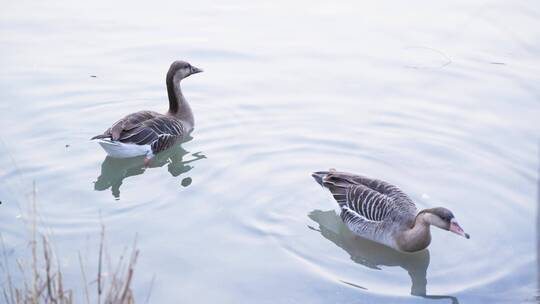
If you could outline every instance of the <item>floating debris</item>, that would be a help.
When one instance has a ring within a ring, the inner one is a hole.
[[[503,62],[490,62],[490,64],[499,65],[505,65],[505,63]]]
[[[97,77],[96,75],[90,75],[90,77],[94,78],[98,78]]]
[[[184,178],[181,182],[181,184],[184,188],[185,187],[189,186],[192,182],[192,179],[189,177]]]

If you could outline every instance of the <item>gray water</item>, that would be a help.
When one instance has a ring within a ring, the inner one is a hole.
[[[65,276],[73,288],[82,291],[78,255],[80,251],[90,273],[95,266],[101,220],[106,227],[109,254],[115,258],[131,245],[136,234],[141,255],[136,268],[134,288],[142,303],[151,288],[150,303],[426,303],[533,302],[538,293],[537,228],[540,96],[540,6],[537,1],[412,1],[382,4],[377,1],[351,2],[274,1],[266,3],[241,0],[227,3],[204,1],[133,2],[87,1],[4,1],[0,14],[0,227],[14,269],[16,259],[28,253],[27,207],[32,181],[36,181],[41,230],[49,232]],[[430,250],[407,256],[353,236],[338,219],[332,197],[312,180],[310,172],[331,167],[383,179],[402,187],[421,208],[443,206],[451,209],[471,237],[470,241],[434,228]],[[155,161],[152,168],[142,169],[142,160],[109,160],[98,145],[87,140],[127,113],[143,109],[166,111],[165,75],[170,62],[180,58],[206,70],[183,81],[183,91],[192,106],[197,124],[192,139]]]

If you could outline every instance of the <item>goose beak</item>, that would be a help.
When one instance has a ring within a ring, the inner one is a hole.
[[[191,73],[194,74],[198,73],[203,72],[203,70],[199,68],[192,66],[191,69]]]
[[[464,231],[455,219],[453,219],[450,221],[450,225],[449,230],[450,231],[457,234],[462,236],[468,239],[470,238],[469,234],[465,233]]]

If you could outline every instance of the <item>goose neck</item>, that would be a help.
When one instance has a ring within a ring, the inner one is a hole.
[[[192,128],[194,124],[193,114],[188,102],[183,95],[180,84],[180,79],[176,77],[167,77],[167,88],[169,103],[169,109],[167,113],[168,114],[188,123]]]

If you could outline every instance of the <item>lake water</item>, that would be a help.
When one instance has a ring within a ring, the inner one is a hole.
[[[382,4],[378,1],[350,2],[276,1],[265,3],[241,0],[228,3],[205,1],[132,2],[15,1],[3,3],[0,15],[0,215],[0,227],[14,271],[15,259],[28,254],[27,200],[35,180],[42,232],[48,230],[65,276],[75,290],[81,291],[78,251],[82,254],[89,273],[95,269],[101,219],[107,230],[108,250],[112,258],[119,256],[135,237],[141,253],[135,272],[134,290],[142,303],[151,288],[150,303],[512,303],[537,301],[540,268],[537,264],[538,236],[540,112],[540,6],[538,1],[419,1]],[[434,228],[430,250],[407,256],[353,236],[339,221],[331,195],[312,180],[311,172],[330,168],[359,173],[393,182],[407,192],[420,208],[439,206],[450,208],[472,239],[468,240]],[[166,111],[165,74],[171,62],[181,58],[206,71],[183,81],[184,94],[193,107],[196,123],[193,139],[155,161],[154,168],[142,169],[142,160],[108,160],[99,145],[88,140],[125,114],[142,109]]]

